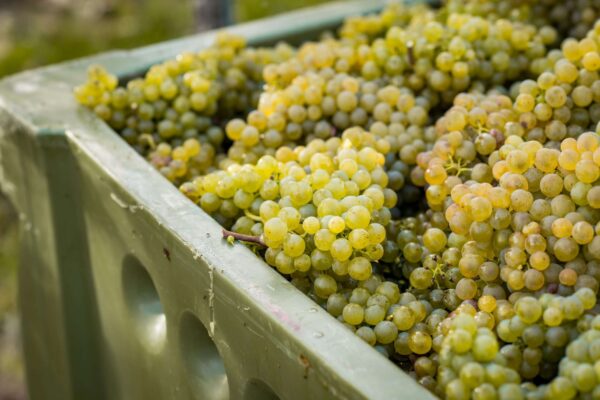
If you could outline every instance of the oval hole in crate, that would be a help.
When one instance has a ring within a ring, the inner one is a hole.
[[[246,385],[244,392],[244,400],[280,400],[279,396],[264,382],[258,379],[251,379]]]
[[[225,400],[229,399],[229,391],[228,380],[223,361],[213,341],[209,335],[207,329],[193,313],[186,311],[182,316],[180,326],[180,338],[181,354],[189,375],[189,380],[193,383],[194,397],[200,399],[221,400]]]
[[[166,341],[167,332],[166,319],[159,296],[152,279],[146,268],[142,265],[138,259],[131,255],[129,255],[124,258],[122,275],[124,295],[127,306],[134,321],[137,334],[143,346],[151,353],[157,353],[161,351]]]

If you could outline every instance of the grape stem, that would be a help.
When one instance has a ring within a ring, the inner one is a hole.
[[[467,168],[468,163],[466,162],[462,163],[464,162],[460,159],[458,159],[455,162],[452,156],[450,156],[448,161],[445,166],[446,171],[455,170],[456,176],[460,176],[461,173],[471,171],[471,168]]]
[[[247,235],[223,229],[222,231],[223,237],[224,238],[226,239],[230,237],[234,238],[236,240],[252,243],[259,245],[263,247],[267,247],[267,245],[261,240],[259,236],[255,236]]]
[[[156,144],[152,135],[148,134],[142,134],[141,136],[140,134],[140,139],[143,139],[149,147],[149,148],[153,150],[156,149]]]
[[[260,217],[251,213],[247,208],[244,212],[245,216],[246,216],[254,221],[260,222],[262,221]]]

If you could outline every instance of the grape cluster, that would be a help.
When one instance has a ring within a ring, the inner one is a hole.
[[[597,264],[600,260],[597,247],[600,242],[595,236],[599,216],[594,183],[598,180],[600,169],[593,156],[599,144],[595,111],[599,105],[593,91],[597,68],[592,61],[598,57],[598,42],[594,31],[580,42],[572,39],[564,41],[562,51],[549,58],[548,64],[554,64],[553,72],[543,72],[536,81],[526,80],[521,83],[514,102],[507,96],[492,94],[487,96],[463,94],[456,97],[452,108],[436,121],[436,130],[440,134],[431,151],[420,154],[417,167],[411,172],[413,183],[427,185],[426,198],[431,210],[443,213],[442,226],[429,228],[422,236],[420,247],[408,243],[403,250],[405,259],[419,261],[423,257],[443,257],[446,242],[452,243],[447,250],[462,246],[462,253],[456,265],[449,263],[445,266],[458,267],[461,277],[455,288],[460,299],[467,300],[478,295],[478,284],[485,290],[488,282],[501,278],[510,292],[550,290],[568,294],[570,288],[589,287],[598,290]],[[415,286],[424,290],[433,283],[422,278],[423,286]],[[418,267],[413,273],[425,278],[424,270]],[[413,285],[420,281],[415,276]],[[428,240],[432,234],[435,240]]]
[[[282,61],[294,55],[293,48],[283,43],[272,48],[248,48],[241,37],[224,33],[218,35],[214,45],[197,53],[183,53],[175,59],[151,67],[143,78],[132,79],[125,87],[118,86],[118,79],[99,66],[91,66],[87,82],[75,89],[75,97],[81,103],[91,108],[141,154],[147,155],[150,162],[170,180],[177,183],[205,173],[214,168],[226,136],[220,122],[248,112],[256,107],[261,90],[263,67],[269,63]]]
[[[506,358],[499,348],[498,340],[493,331],[485,327],[479,327],[475,319],[467,313],[461,313],[454,317],[448,325],[448,331],[442,343],[439,355],[439,368],[434,388],[436,393],[448,399],[458,400],[495,398],[502,399],[522,399],[521,389],[519,385],[521,381],[519,374],[509,366]]]
[[[556,41],[556,32],[549,26],[539,29],[526,23],[503,21],[493,22],[466,14],[453,13],[440,23],[433,11],[423,8],[421,13],[414,15],[408,23],[398,23],[389,27],[383,36],[370,41],[343,36],[339,39],[329,38],[319,42],[309,42],[300,47],[295,56],[281,63],[269,65],[264,69],[265,91],[261,96],[257,110],[248,115],[246,126],[252,126],[241,135],[242,124],[227,136],[234,142],[228,152],[229,160],[240,163],[255,162],[263,154],[270,154],[283,145],[292,146],[309,142],[315,138],[325,139],[351,126],[362,126],[389,143],[388,169],[394,171],[393,190],[402,190],[409,177],[408,172],[419,153],[428,150],[435,138],[435,132],[429,125],[439,109],[450,103],[459,92],[473,88],[485,90],[528,73],[531,66],[546,57],[546,47]]]
[[[489,1],[471,0],[446,0],[446,8],[450,11],[467,13],[473,15],[483,16],[493,20],[501,18],[518,21],[527,21],[537,26],[549,25],[555,27],[562,35],[579,39],[584,38],[600,16],[600,3],[596,0],[570,0],[566,1],[556,0],[493,0]]]
[[[438,323],[449,314],[443,310],[434,310],[430,301],[417,299],[414,295],[408,292],[401,293],[398,285],[389,281],[383,281],[379,275],[374,275],[362,282],[354,290],[343,290],[338,293],[333,294],[328,298],[325,306],[329,313],[336,317],[369,344],[377,346],[380,351],[388,355],[394,352],[405,357],[411,354],[424,355],[429,353],[433,345],[433,334]]]
[[[393,5],[375,15],[350,17],[336,32],[293,48],[285,44],[262,48],[247,48],[242,38],[220,34],[213,46],[196,54],[185,54],[150,68],[146,75],[120,86],[116,78],[97,66],[90,69],[88,81],[76,89],[76,100],[92,109],[189,198],[223,226],[225,239],[244,241],[269,264],[364,341],[395,362],[434,394],[449,399],[598,398],[600,307],[596,305],[600,282],[600,24],[596,20],[600,6],[595,0],[555,1],[449,0],[441,7]]]
[[[342,24],[338,31],[339,36],[342,40],[357,43],[370,43],[375,40],[384,36],[389,29],[393,26],[407,26],[416,17],[428,12],[430,9],[425,3],[419,4],[406,5],[401,2],[391,2],[385,9],[380,12],[371,15],[349,16]]]
[[[349,128],[340,137],[311,141],[306,147],[298,146],[294,150],[282,146],[273,157],[268,155],[261,157],[256,164],[232,165],[226,170],[220,170],[195,179],[182,185],[180,190],[225,226],[233,226],[234,231],[244,234],[260,235],[266,247],[265,260],[284,274],[303,273],[315,273],[314,288],[317,296],[325,299],[338,290],[335,278],[341,279],[348,277],[359,282],[370,278],[372,271],[371,262],[379,260],[383,254],[382,243],[385,237],[385,227],[391,218],[389,207],[396,205],[396,193],[386,187],[388,178],[382,167],[385,159],[375,136],[358,128]],[[323,272],[331,270],[333,277]],[[232,120],[226,130],[231,131]]]
[[[540,397],[545,396],[549,398],[571,399],[578,398],[592,399],[600,397],[600,376],[599,372],[600,368],[600,355],[599,351],[600,341],[600,317],[597,316],[589,321],[590,328],[584,332],[571,342],[566,349],[566,356],[559,362],[559,375],[547,385],[536,389],[540,392]]]
[[[544,294],[538,299],[527,296],[521,298],[515,303],[513,316],[500,321],[496,328],[497,335],[505,344],[501,349],[501,353],[505,355],[510,366],[518,372],[522,378],[530,381],[539,377],[547,380],[556,375],[556,364],[563,356],[570,337],[578,335],[583,321],[593,313],[597,312],[595,292],[588,288],[583,288],[566,297],[548,294]]]

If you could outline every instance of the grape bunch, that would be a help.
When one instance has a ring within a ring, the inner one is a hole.
[[[151,67],[143,78],[130,80],[125,87],[119,86],[117,78],[98,65],[90,68],[87,82],[75,89],[75,97],[81,103],[91,108],[141,154],[146,155],[149,161],[172,182],[179,183],[214,169],[226,137],[220,122],[248,112],[257,105],[262,83],[262,71],[265,65],[274,62],[280,62],[294,55],[293,48],[283,43],[271,48],[248,48],[241,37],[223,33],[218,35],[214,45],[197,53],[183,53],[175,59]]]
[[[589,322],[591,326],[588,330],[584,332],[569,344],[566,350],[566,356],[560,361],[559,368],[559,374],[546,386],[537,389],[543,395],[549,397],[565,399],[581,398],[590,399],[597,398],[600,394],[600,387],[599,383],[600,377],[598,372],[600,367],[600,355],[597,348],[600,344],[600,318],[596,316]]]
[[[537,26],[549,25],[554,27],[563,35],[579,39],[584,38],[600,16],[600,3],[596,0],[570,0],[566,1],[556,0],[492,0],[488,1],[474,0],[447,0],[446,7],[449,11],[467,13],[473,15],[483,16],[493,20],[501,18],[518,21],[528,21]]]
[[[521,83],[514,102],[507,96],[492,94],[486,96],[462,94],[455,98],[455,105],[436,121],[436,129],[440,135],[430,151],[422,153],[417,166],[411,173],[414,183],[426,186],[426,198],[431,210],[442,212],[447,225],[444,236],[441,228],[431,228],[423,234],[421,250],[407,244],[404,256],[409,261],[415,258],[415,251],[441,254],[445,247],[436,245],[445,241],[463,241],[463,257],[457,262],[461,277],[455,289],[464,301],[477,295],[477,284],[500,278],[511,292],[525,290],[536,292],[545,289],[567,294],[571,287],[587,286],[598,290],[598,279],[594,268],[586,275],[588,262],[593,268],[600,260],[597,247],[596,230],[599,215],[594,184],[598,179],[599,167],[593,156],[599,144],[596,109],[599,105],[592,89],[597,67],[592,61],[599,57],[595,32],[578,42],[571,39],[564,41],[562,52],[548,59],[554,64],[554,72],[544,71],[536,81],[526,80]],[[466,257],[464,246],[472,242],[474,251]],[[427,240],[428,232],[435,233],[437,241]],[[425,279],[421,290],[432,284]]]
[[[595,0],[556,1],[552,0],[448,0],[439,8],[393,4],[378,14],[348,18],[335,33],[328,32],[295,48],[285,44],[249,49],[241,37],[219,34],[214,45],[198,53],[187,53],[150,68],[145,76],[122,84],[100,66],[90,68],[88,81],[74,91],[77,100],[101,117],[185,195],[223,226],[224,239],[242,242],[346,327],[437,396],[449,399],[562,399],[598,397],[600,252],[600,21],[596,21],[600,6]]]
[[[181,191],[224,225],[239,233],[259,235],[266,246],[265,259],[283,274],[304,273],[315,273],[314,288],[317,296],[324,298],[337,291],[336,279],[322,272],[331,270],[338,279],[345,277],[358,281],[364,281],[372,275],[372,264],[383,255],[382,241],[385,237],[385,228],[391,217],[389,208],[396,203],[396,192],[386,188],[388,178],[382,167],[385,159],[375,136],[358,128],[349,128],[340,137],[313,141],[305,147],[300,146],[293,149],[282,147],[272,156],[262,156],[256,164],[232,165],[225,171],[217,171],[181,185]],[[236,121],[232,120],[227,127],[228,132]]]
[[[520,387],[521,379],[518,373],[509,366],[506,358],[499,348],[498,340],[493,331],[485,327],[479,327],[473,317],[465,312],[457,315],[450,321],[447,334],[442,343],[438,358],[439,364],[435,391],[446,398],[456,400],[497,398],[502,399],[516,399],[523,398]]]
[[[303,44],[293,57],[281,63],[268,65],[264,70],[265,89],[260,98],[257,110],[250,113],[245,124],[252,127],[241,133],[239,129],[227,134],[233,143],[228,152],[229,160],[240,163],[255,162],[263,154],[271,154],[281,146],[303,145],[316,138],[325,139],[351,126],[361,126],[390,143],[387,168],[394,171],[393,190],[402,190],[409,179],[409,170],[415,163],[418,154],[429,149],[435,139],[435,131],[431,129],[432,117],[452,101],[459,92],[472,89],[486,90],[530,72],[531,67],[545,58],[547,47],[556,41],[556,33],[549,25],[539,29],[526,23],[488,20],[470,15],[453,13],[440,22],[432,10],[424,9],[408,22],[390,26],[385,35],[370,41],[362,39],[363,34],[352,40],[347,36]],[[401,197],[409,198],[414,189],[409,187]]]

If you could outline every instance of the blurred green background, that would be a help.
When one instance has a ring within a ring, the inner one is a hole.
[[[179,0],[175,2],[168,0],[0,0],[0,78],[19,71],[117,48],[131,48],[178,37],[221,25],[226,22],[233,23],[250,20],[300,7],[321,3],[327,0]],[[15,211],[0,191],[0,400],[21,400],[27,398],[24,382],[23,361],[20,350],[18,313],[17,309],[18,219]]]
[[[26,69],[96,53],[107,49],[135,47],[177,37],[219,25],[226,20],[233,23],[250,20],[296,8],[314,5],[326,0],[178,0],[175,8],[170,0],[0,0],[0,77]],[[210,14],[215,7],[220,15]]]

